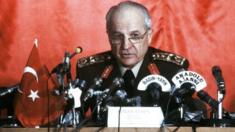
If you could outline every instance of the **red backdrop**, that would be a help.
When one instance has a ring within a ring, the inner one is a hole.
[[[22,0],[0,0],[0,86],[8,86],[19,82],[22,76],[23,70],[33,45],[34,38],[38,38],[39,42],[39,51],[41,55],[41,60],[51,69],[62,61],[65,51],[72,52],[78,46],[83,47],[84,52],[72,59],[72,63],[73,77],[75,77],[75,64],[76,60],[82,57],[106,50],[110,49],[105,30],[105,15],[110,6],[121,1],[119,0],[88,0],[84,1],[78,0],[40,0],[36,1]],[[235,111],[235,81],[233,81],[235,73],[235,56],[233,53],[235,49],[235,17],[234,12],[235,0],[196,0],[192,1],[186,0],[137,0],[145,5],[150,11],[153,21],[154,37],[152,46],[165,50],[180,54],[188,58],[190,62],[190,69],[204,76],[209,86],[205,90],[216,99],[217,89],[215,81],[211,73],[211,66],[218,65],[222,68],[222,72],[225,80],[227,93],[223,104],[225,108],[231,111]]]

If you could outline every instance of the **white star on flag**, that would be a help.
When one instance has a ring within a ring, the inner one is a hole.
[[[27,97],[32,98],[33,103],[36,99],[36,98],[40,98],[38,95],[38,90],[35,91],[35,92],[32,90],[30,90],[30,95]]]

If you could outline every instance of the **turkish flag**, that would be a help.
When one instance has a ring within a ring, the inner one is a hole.
[[[53,91],[57,86],[57,85],[56,81],[49,77],[49,73],[46,67],[47,66],[42,65],[39,54],[36,42],[31,52],[26,66],[24,69],[23,77],[22,78],[19,92],[17,93],[14,101],[15,113],[18,119],[24,127],[33,127],[47,124],[53,121],[59,117],[63,112],[65,104],[65,102],[64,97],[60,96],[57,96],[53,95]]]

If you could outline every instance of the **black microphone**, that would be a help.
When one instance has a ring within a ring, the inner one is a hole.
[[[95,88],[96,90],[99,86],[100,88],[103,81],[103,79],[101,78],[94,78],[94,82],[87,91],[83,97],[83,101],[86,102],[88,99],[93,97],[94,92]]]
[[[105,91],[105,93],[102,98],[104,99],[109,97],[114,94],[115,91],[123,85],[124,81],[122,78],[115,78],[112,83],[108,88],[108,89],[103,90]]]
[[[151,95],[149,96],[154,103],[158,102],[160,98],[162,89],[160,85],[157,83],[154,82],[152,83],[147,86],[147,90],[146,91],[148,95]]]
[[[110,99],[107,100],[107,105],[114,106],[122,106],[126,104],[124,104],[124,100],[126,100],[127,96],[127,94],[125,90],[123,89],[119,89],[114,93],[114,97],[113,95]]]
[[[197,91],[197,96],[202,100],[208,104],[209,104],[209,105],[213,110],[218,111],[218,106],[219,102],[213,98],[206,92],[202,90],[198,92]],[[222,112],[223,118],[225,118],[231,119],[231,117],[227,111],[223,108],[222,107],[223,111],[223,114]]]
[[[93,94],[94,90],[101,86],[104,80],[108,78],[108,77],[111,73],[113,69],[113,66],[111,65],[107,65],[109,66],[106,66],[102,74],[101,73],[101,77],[95,78],[94,77],[94,81],[93,83],[86,92],[83,97],[83,101],[86,102],[88,99],[93,97]]]
[[[198,92],[197,91],[197,96],[202,100],[211,106],[209,107],[213,107],[211,108],[217,110],[217,109],[219,102],[214,99],[209,95],[208,94],[208,93],[202,90]]]
[[[19,89],[20,86],[18,84],[10,87],[8,87],[0,88],[0,97],[1,97],[14,92],[18,89]]]
[[[225,94],[225,90],[226,92],[225,88],[225,84],[222,74],[221,68],[218,66],[213,66],[212,69],[212,73],[217,83],[218,90],[223,94]]]
[[[181,103],[183,102],[189,98],[191,98],[195,91],[195,85],[192,84],[188,82],[185,83],[180,86],[180,88],[176,89],[175,90],[173,94],[175,96],[176,100],[177,103]]]
[[[115,92],[114,96],[111,99],[109,103],[110,104],[116,106],[141,106],[141,100],[142,100],[140,96],[136,96],[131,98],[127,98],[127,92],[123,89],[119,89]]]

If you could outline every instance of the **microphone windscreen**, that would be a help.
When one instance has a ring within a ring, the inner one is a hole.
[[[119,89],[121,90],[117,90],[115,94],[115,96],[116,96],[123,100],[123,99],[127,98],[127,94],[125,90]]]
[[[147,86],[147,90],[158,89],[162,90],[161,89],[161,86],[159,84],[155,83],[152,83]]]
[[[147,94],[149,94],[153,102],[155,102],[159,100],[160,98],[161,93],[162,89],[160,85],[156,83],[152,83],[148,85],[147,88]]]
[[[180,88],[175,90],[174,94],[177,98],[178,97],[182,98],[191,97],[195,91],[195,88],[196,86],[190,83],[185,83],[183,84],[182,84]]]
[[[80,47],[78,47],[75,49],[75,53],[78,54],[82,52],[83,51],[82,47],[78,46]]]
[[[220,67],[218,66],[213,66],[212,69],[212,74],[216,77],[220,76],[222,72],[221,71]]]

